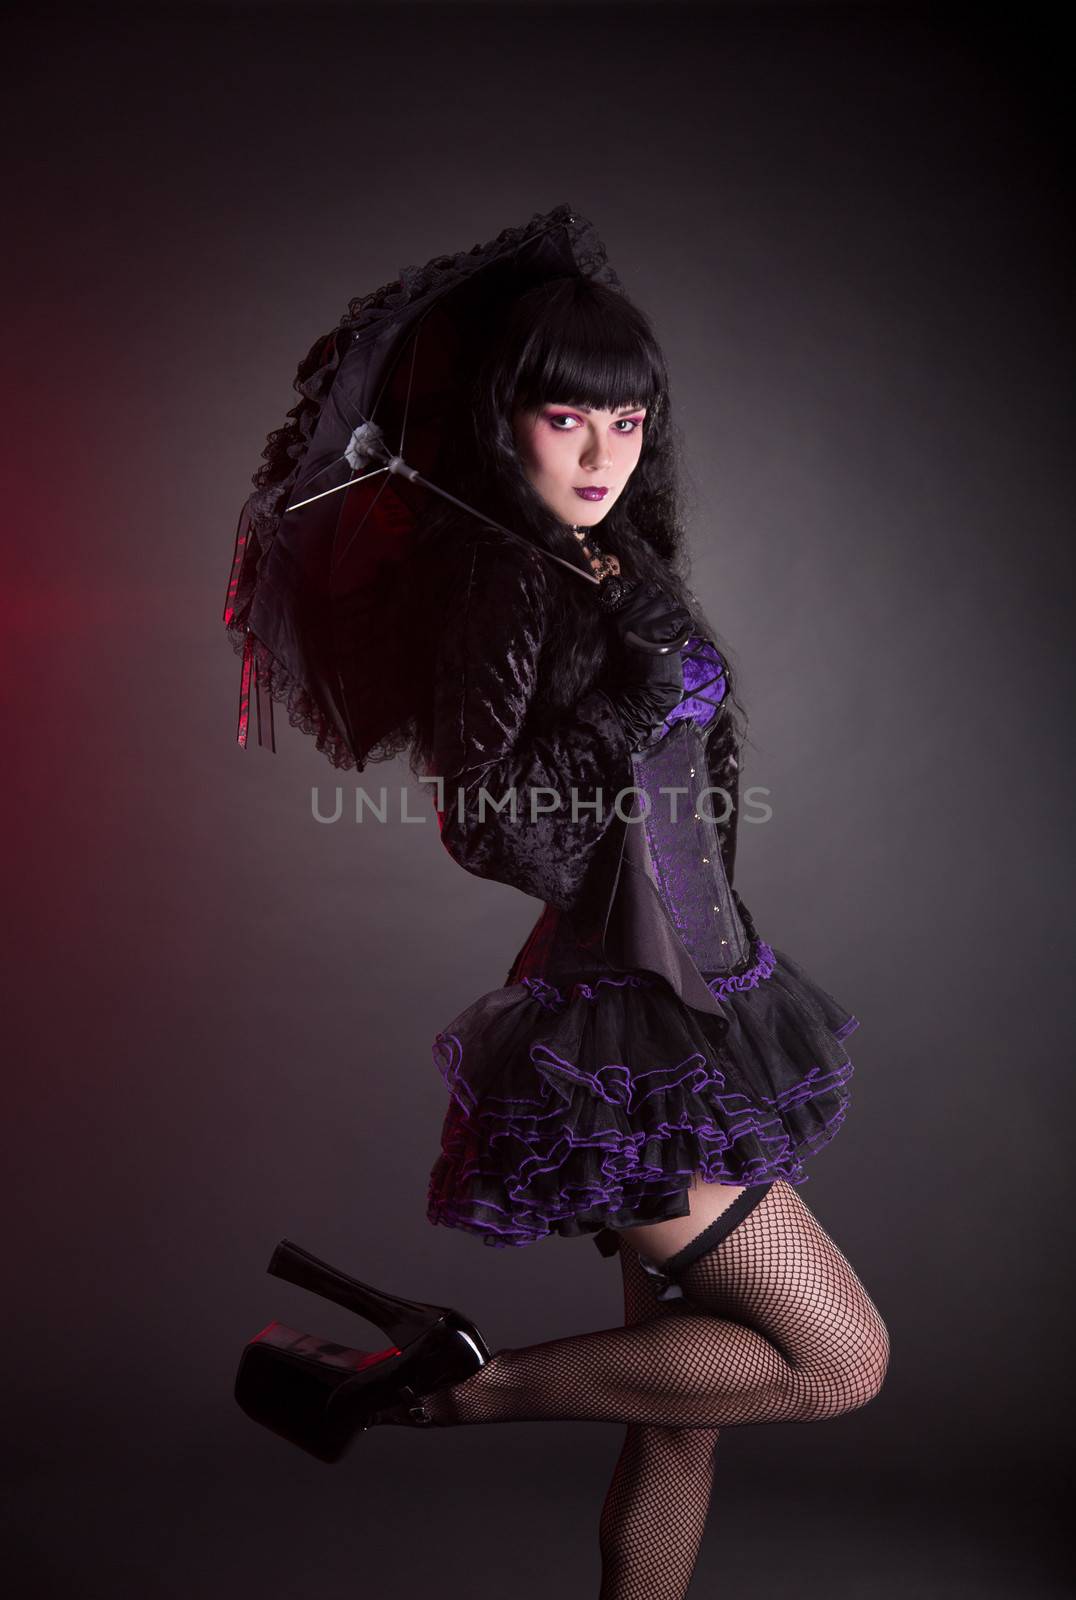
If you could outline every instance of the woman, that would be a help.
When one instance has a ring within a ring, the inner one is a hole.
[[[739,807],[737,719],[728,658],[683,578],[674,445],[665,363],[646,318],[616,289],[572,275],[520,294],[496,330],[447,448],[459,494],[490,511],[488,526],[448,508],[430,514],[424,533],[425,690],[412,722],[412,767],[436,785],[441,842],[467,871],[515,885],[545,903],[502,988],[483,995],[438,1033],[434,1054],[451,1096],[428,1194],[428,1218],[501,1247],[590,1233],[604,1254],[620,1253],[626,1325],[490,1354],[476,1327],[457,1313],[391,1298],[283,1245],[271,1269],[344,1301],[391,1334],[395,1349],[352,1360],[336,1403],[338,1425],[456,1425],[541,1418],[627,1423],[627,1435],[601,1518],[602,1598],[683,1596],[702,1536],[720,1427],[834,1417],[877,1395],[888,1363],[888,1331],[854,1271],[799,1196],[804,1158],[832,1137],[845,1113],[852,1067],[842,1044],[857,1020],[758,932],[732,884]],[[604,601],[542,552],[566,555],[603,576]]]

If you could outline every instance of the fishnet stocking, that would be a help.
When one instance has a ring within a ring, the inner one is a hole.
[[[464,1382],[425,1398],[432,1421],[444,1425],[530,1420],[592,1420],[696,1430],[760,1422],[816,1420],[835,1416],[868,1403],[880,1390],[888,1363],[889,1341],[885,1324],[849,1263],[790,1185],[780,1180],[717,1247],[700,1256],[678,1276],[685,1300],[667,1302],[669,1310],[636,1323],[500,1352]]]
[[[602,1578],[599,1600],[682,1600],[687,1593],[705,1530],[712,1488],[718,1428],[671,1428],[632,1422],[627,1431],[602,1510],[599,1526]],[[677,1314],[677,1303],[659,1301],[654,1281],[641,1266],[637,1252],[621,1237],[620,1252],[624,1292],[625,1326],[632,1326],[649,1318]]]

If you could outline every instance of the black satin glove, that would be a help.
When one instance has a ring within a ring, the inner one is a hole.
[[[691,621],[690,613],[669,593],[651,580],[638,585],[609,615],[614,638],[611,668],[606,693],[625,731],[632,751],[643,749],[663,728],[666,716],[683,698],[683,670],[680,649],[658,654],[630,644],[625,637],[628,631],[656,644],[678,638]]]

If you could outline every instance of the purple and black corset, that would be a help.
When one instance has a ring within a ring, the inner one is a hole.
[[[723,660],[711,641],[692,636],[680,653],[683,666],[684,692],[682,699],[665,718],[665,726],[668,731],[678,721],[691,720],[701,727],[708,726],[725,695],[727,686]]]

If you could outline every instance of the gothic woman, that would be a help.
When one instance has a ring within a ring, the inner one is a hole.
[[[601,1516],[602,1600],[672,1600],[686,1593],[703,1532],[720,1429],[754,1423],[832,1418],[868,1403],[882,1386],[889,1354],[887,1329],[858,1276],[801,1197],[806,1161],[836,1134],[849,1104],[847,1039],[858,1020],[758,931],[734,881],[744,724],[730,656],[688,586],[668,374],[649,321],[620,290],[583,273],[547,277],[514,297],[458,406],[442,462],[452,464],[456,502],[429,509],[412,606],[426,624],[411,634],[416,690],[407,730],[414,772],[433,780],[441,842],[463,869],[532,894],[543,907],[501,986],[476,998],[438,1032],[433,1052],[448,1094],[440,1151],[429,1178],[428,1219],[501,1249],[587,1234],[623,1271],[625,1325],[493,1352],[462,1312],[392,1297],[283,1242],[271,1270],[350,1306],[389,1335],[389,1348],[363,1354],[279,1328],[247,1347],[240,1399],[252,1415],[331,1461],[353,1434],[371,1426],[452,1427],[534,1419],[608,1421],[628,1430]],[[325,1404],[316,1421],[284,1392],[320,1364]],[[601,584],[579,582],[570,565],[590,567]]]

